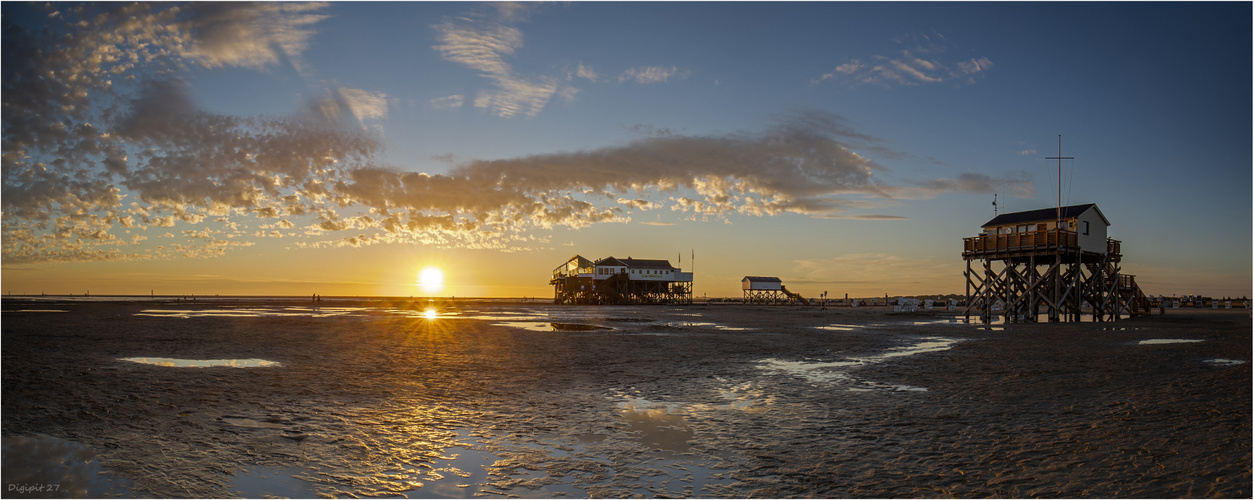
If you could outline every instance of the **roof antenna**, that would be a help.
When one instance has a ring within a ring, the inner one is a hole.
[[[1053,159],[1058,160],[1058,185],[1057,212],[1058,228],[1061,229],[1061,223],[1062,219],[1061,210],[1061,163],[1063,159],[1074,160],[1074,157],[1061,157],[1061,133],[1058,137],[1058,150],[1059,152],[1057,157],[1048,157],[1045,159]]]
[[[994,210],[994,214],[995,218],[998,214],[997,199],[997,193],[995,193],[993,202],[992,203]]]

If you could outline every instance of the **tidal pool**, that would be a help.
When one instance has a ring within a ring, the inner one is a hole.
[[[131,496],[132,481],[117,478],[102,468],[92,449],[82,443],[45,435],[33,436],[7,436],[2,439],[2,473],[5,498],[97,498]]]
[[[154,357],[133,357],[120,359],[123,361],[169,367],[193,367],[197,368],[214,367],[251,368],[256,367],[281,367],[281,363],[257,358],[241,359],[185,359]]]
[[[850,369],[874,363],[884,362],[891,359],[925,353],[949,350],[958,340],[936,337],[927,337],[914,344],[901,347],[891,348],[880,353],[841,361],[820,362],[816,361],[792,361],[769,358],[759,361],[759,368],[769,371],[781,372],[804,379],[812,383],[857,382],[850,390],[885,390],[915,392],[925,392],[926,388],[903,385],[884,384],[871,381],[860,380],[847,373]]]
[[[1174,339],[1167,338],[1163,339],[1151,339],[1139,341],[1137,345],[1155,345],[1164,344],[1187,343],[1197,343],[1202,342],[1202,340],[1196,339]]]

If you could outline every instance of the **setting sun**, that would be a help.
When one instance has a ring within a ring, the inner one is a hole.
[[[419,272],[418,285],[425,293],[437,293],[443,289],[444,279],[443,271],[436,267],[428,267]]]

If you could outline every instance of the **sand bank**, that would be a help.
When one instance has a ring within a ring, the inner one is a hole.
[[[1248,312],[1190,310],[1109,323],[970,326],[941,313],[893,314],[877,308],[841,309],[736,306],[652,307],[557,307],[539,304],[439,304],[436,319],[423,317],[428,303],[340,303],[316,309],[289,302],[237,304],[31,303],[3,302],[3,427],[7,483],[11,460],[39,446],[68,449],[58,456],[93,454],[108,484],[68,485],[62,490],[156,497],[403,495],[413,497],[523,496],[970,497],[1247,497],[1251,495],[1251,320]],[[186,367],[139,363],[126,358],[268,361],[278,365]],[[1143,344],[1153,338],[1201,341]],[[10,492],[6,496],[57,496]]]

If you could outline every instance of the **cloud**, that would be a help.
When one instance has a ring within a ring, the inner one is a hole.
[[[594,83],[598,81],[600,77],[598,73],[590,66],[586,66],[581,62],[579,62],[576,69],[568,73],[567,79],[580,78],[586,79]]]
[[[338,123],[344,120],[352,120],[364,127],[370,122],[386,119],[388,114],[387,96],[383,93],[345,87],[333,86],[323,94],[307,102],[307,109],[314,115],[332,123]]]
[[[460,108],[464,103],[464,96],[460,95],[452,95],[444,97],[430,100],[429,103],[433,108],[440,109],[451,109]]]
[[[1033,155],[1037,154],[1037,150],[1033,149],[1028,149],[1026,150],[1021,151],[1017,154],[1025,156]]]
[[[871,220],[875,221],[896,220],[906,220],[906,217],[889,215],[855,215],[847,218],[857,220]]]
[[[207,3],[193,3],[183,7],[188,13],[178,31],[193,35],[177,48],[181,56],[206,67],[233,66],[259,69],[285,61],[292,63],[298,71],[304,72],[300,57],[309,44],[309,39],[316,33],[311,27],[328,16],[315,13],[326,7],[326,3],[315,2],[301,3],[262,2],[237,4]]]
[[[959,86],[973,84],[993,67],[993,62],[986,57],[959,59],[948,57],[946,53],[955,46],[938,33],[893,40],[899,44],[910,46],[895,51],[895,55],[872,55],[867,60],[852,58],[836,66],[829,72],[821,74],[814,82],[835,82],[851,88],[868,84],[889,87],[897,85],[916,85],[946,83]]]
[[[630,81],[642,84],[664,83],[669,81],[672,77],[685,78],[690,74],[687,70],[681,70],[674,66],[669,67],[653,66],[645,66],[643,67],[631,68],[623,72],[618,78],[619,83]]]
[[[250,237],[291,237],[295,247],[354,246],[397,243],[518,251],[547,245],[543,229],[630,222],[634,213],[668,208],[693,218],[801,214],[816,217],[843,217],[865,200],[931,196],[950,191],[977,192],[1025,180],[966,174],[896,186],[882,180],[888,169],[873,159],[901,156],[837,115],[812,110],[785,114],[757,131],[702,136],[640,126],[629,142],[595,149],[486,160],[443,158],[453,166],[444,174],[428,174],[380,164],[381,145],[366,124],[387,118],[387,95],[330,84],[292,116],[237,116],[211,113],[196,106],[182,72],[193,67],[270,65],[302,53],[320,4],[295,7],[215,4],[188,9],[166,4],[50,4],[68,9],[47,20],[49,28],[13,26],[14,15],[5,15],[3,72],[2,255],[5,263],[200,258],[251,245]],[[475,105],[503,116],[534,115],[554,97],[572,99],[575,89],[548,77],[523,78],[504,59],[522,46],[522,33],[504,24],[460,17],[438,27],[441,54],[448,60],[476,69],[496,86],[475,96]],[[631,78],[645,83],[683,76],[677,68],[639,67]],[[267,45],[271,52],[247,56],[238,42],[219,38],[231,33]],[[131,235],[151,228],[168,236],[146,240]],[[41,6],[5,3],[5,14]],[[431,103],[444,106],[464,102],[460,94]],[[498,9],[514,20],[526,12]],[[190,29],[210,25],[209,33]]]
[[[997,177],[976,173],[962,173],[953,178],[943,178],[914,183],[908,186],[897,186],[887,190],[893,197],[901,199],[929,199],[943,193],[958,192],[977,194],[989,194],[999,192],[1011,192],[1015,197],[1026,198],[1032,196],[1035,190],[1030,174],[1020,171]]]
[[[197,225],[208,215],[224,215],[232,210],[270,210],[298,187],[324,185],[337,169],[348,168],[353,161],[372,154],[377,144],[360,130],[344,130],[336,123],[303,117],[245,118],[201,112],[192,102],[187,86],[177,75],[188,68],[226,66],[259,67],[291,59],[303,50],[322,5],[174,4],[5,4],[3,75],[3,179],[4,257],[28,260],[92,260],[135,257],[104,246],[116,242],[105,234],[114,223],[123,228],[172,227],[177,221]],[[332,89],[319,109],[336,111],[356,123],[385,117],[386,107],[381,95],[354,89]],[[14,19],[40,18],[25,11],[62,7],[55,16],[41,16],[47,26],[14,24]],[[147,249],[150,255],[170,255],[169,248]],[[216,245],[209,254],[235,245]],[[133,200],[129,209],[122,206],[125,198]],[[194,244],[181,250],[196,252]]]
[[[543,76],[531,78],[517,74],[505,58],[523,46],[523,33],[516,28],[503,24],[462,17],[434,26],[439,44],[433,47],[444,59],[475,70],[494,84],[495,89],[480,91],[473,101],[474,106],[487,109],[501,117],[536,116],[556,94],[568,99],[573,97],[574,90],[553,77]],[[517,11],[507,8],[511,19],[517,17]]]

